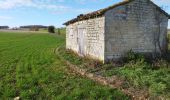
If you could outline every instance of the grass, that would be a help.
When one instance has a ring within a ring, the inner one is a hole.
[[[155,69],[150,65],[145,62],[130,62],[120,67],[116,67],[112,66],[112,68],[106,69],[105,70],[104,75],[109,76],[116,75],[121,77],[125,77],[123,78],[126,79],[126,86],[131,87],[133,87],[141,89],[147,89],[149,91],[150,95],[154,97],[159,96],[166,98],[170,98],[170,68],[165,68],[164,63],[161,64],[161,67],[163,67],[159,69]]]
[[[8,33],[0,32],[0,99],[12,99],[19,96],[22,99],[55,99],[61,100],[84,99],[114,99],[118,100],[122,99],[125,100],[129,98],[117,89],[112,89],[108,87],[100,85],[92,81],[70,73],[67,69],[66,65],[64,64],[64,60],[54,53],[55,48],[65,45],[65,40],[64,35],[59,36],[48,34],[35,34],[27,33],[29,34],[21,33]]]
[[[88,59],[86,59],[82,57],[80,57],[75,53],[71,51],[67,50],[65,50],[65,47],[60,47],[59,52],[62,57],[66,60],[70,62],[75,65],[81,65]]]
[[[157,60],[155,63],[150,63],[146,61],[142,55],[131,53],[129,53],[128,61],[125,63],[121,65],[109,64],[94,64],[94,62],[89,62],[88,59],[83,59],[72,52],[62,49],[61,51],[60,49],[60,53],[63,57],[65,59],[73,64],[78,65],[82,65],[79,67],[88,69],[88,71],[95,73],[99,73],[104,76],[109,77],[115,75],[121,77],[125,79],[124,88],[133,87],[137,89],[137,90],[142,89],[147,90],[149,93],[151,98],[155,99],[157,97],[170,98],[170,65],[169,61],[162,59]],[[83,64],[86,63],[85,65]]]
[[[144,88],[148,89],[148,90],[152,97],[158,96],[163,97],[169,99],[170,99],[170,64],[169,60],[162,59],[156,60],[157,61],[153,63],[149,63],[144,60],[146,59],[139,57],[141,58],[134,59],[120,67],[117,67],[110,65],[107,66],[105,71],[104,74],[107,76],[117,75],[121,77],[124,77],[127,81],[126,86],[132,86],[138,88]],[[112,66],[111,68],[107,69],[108,66]],[[165,55],[168,56],[170,55],[170,54]],[[167,35],[170,35],[170,31],[169,34]],[[170,37],[169,38],[170,40]]]
[[[155,64],[159,65],[157,66],[155,66],[150,63],[146,62],[143,58],[141,59],[133,59],[126,63],[122,65],[119,65],[119,68],[117,65],[111,64],[104,64],[106,65],[100,64],[91,64],[91,61],[89,64],[85,65],[82,66],[82,63],[83,64],[89,62],[87,59],[82,59],[84,58],[78,57],[75,53],[68,51],[60,50],[60,53],[64,58],[65,59],[71,62],[72,64],[79,65],[84,68],[88,68],[89,71],[94,72],[95,72],[103,74],[103,76],[109,77],[115,75],[122,77],[126,80],[125,87],[134,87],[138,89],[145,89],[149,92],[151,97],[158,97],[158,96],[166,98],[170,98],[170,63],[162,59],[158,60]],[[96,70],[96,66],[98,66],[97,68]]]

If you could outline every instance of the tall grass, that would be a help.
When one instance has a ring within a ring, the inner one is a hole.
[[[122,77],[126,80],[126,87],[134,87],[138,89],[147,89],[151,97],[156,97],[160,96],[166,98],[170,98],[170,68],[168,59],[164,59],[162,58],[152,61],[154,62],[149,62],[140,54],[135,53],[131,52],[126,59],[127,59],[127,62],[120,67],[114,67],[114,66],[108,70],[107,68],[104,73],[106,76],[110,76],[115,75]],[[169,55],[168,53],[167,55]]]
[[[125,80],[123,84],[122,85],[123,88],[129,88],[133,87],[137,90],[146,90],[150,94],[150,98],[156,99],[157,97],[170,98],[170,62],[164,59],[159,59],[152,63],[147,61],[146,61],[145,57],[141,54],[136,53],[132,52],[132,51],[127,54],[128,56],[125,61],[124,63],[120,64],[111,63],[107,64],[95,64],[95,62],[90,62],[89,60],[83,59],[72,52],[67,50],[65,52],[63,48],[61,51],[60,49],[60,54],[62,55],[64,59],[82,68],[84,68],[88,69],[89,72],[96,73],[102,75],[106,77],[110,77],[115,75],[120,77],[124,79]]]

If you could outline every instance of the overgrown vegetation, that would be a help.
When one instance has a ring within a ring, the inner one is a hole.
[[[106,67],[105,71],[103,74],[107,76],[117,75],[121,77],[123,77],[127,80],[126,85],[127,87],[131,87],[132,86],[136,88],[142,89],[143,88],[147,89],[151,95],[151,96],[155,97],[156,96],[161,96],[166,98],[170,98],[170,71],[169,62],[163,59],[156,60],[155,62],[151,63],[146,62],[142,56],[139,56],[135,59],[131,59],[131,56],[135,57],[134,56],[134,54],[132,54],[128,57],[130,58],[129,62],[124,64],[120,67],[112,66],[112,67],[110,66]]]
[[[58,100],[87,99],[103,99],[107,100],[110,99],[121,100],[125,100],[129,98],[120,92],[121,91],[104,86],[98,84],[85,78],[72,74],[68,71],[66,66],[61,58],[57,55],[54,52],[56,48],[65,44],[65,35],[59,35],[61,36],[50,34],[33,34],[27,33],[29,34],[17,33],[4,33],[0,32],[0,99],[4,100],[8,99],[12,99],[15,97],[19,97],[24,100],[27,99],[54,99]]]
[[[60,54],[68,61],[69,61],[73,64],[75,64],[83,68],[89,69],[87,70],[90,71],[90,72],[99,74],[99,73],[103,76],[110,77],[114,75],[124,78],[125,82],[123,88],[133,87],[137,89],[143,89],[148,91],[150,95],[150,98],[154,98],[153,99],[157,97],[170,98],[170,65],[169,61],[166,60],[168,59],[156,59],[158,60],[148,62],[142,54],[138,54],[131,51],[127,54],[126,61],[125,63],[119,64],[112,63],[106,64],[97,63],[93,61],[93,62],[87,59],[83,59],[80,57],[79,57],[74,53],[70,51],[66,50],[67,51],[61,50],[60,49]]]

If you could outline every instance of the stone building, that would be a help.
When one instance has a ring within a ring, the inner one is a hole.
[[[115,60],[125,56],[128,51],[132,50],[139,53],[160,53],[167,50],[167,33],[168,19],[170,19],[170,15],[163,10],[151,1],[149,0],[126,0],[121,2],[100,10],[96,11],[86,14],[82,14],[71,20],[65,23],[66,27],[66,48],[74,51],[81,55],[85,56],[89,56],[102,61]]]

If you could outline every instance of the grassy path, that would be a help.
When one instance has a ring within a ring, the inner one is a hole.
[[[129,99],[119,91],[111,88],[99,85],[94,82],[84,78],[74,75],[70,74],[66,69],[67,69],[62,59],[61,59],[56,55],[54,53],[54,49],[60,46],[65,44],[64,36],[55,36],[47,34],[40,34],[8,33],[4,33],[0,32],[0,99],[12,99],[18,96],[23,99],[56,99],[58,100],[86,99]]]

